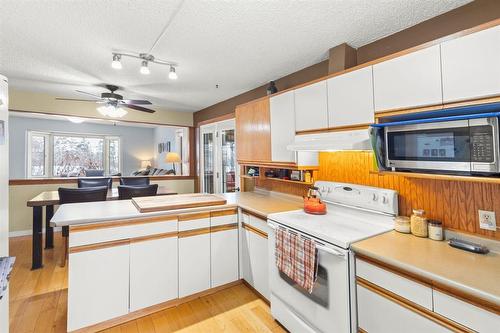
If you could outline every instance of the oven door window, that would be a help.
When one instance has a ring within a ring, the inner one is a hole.
[[[470,151],[470,138],[469,127],[461,127],[457,128],[419,130],[399,132],[387,132],[388,148],[388,156],[390,160],[427,161],[458,162],[469,162],[471,158]]]

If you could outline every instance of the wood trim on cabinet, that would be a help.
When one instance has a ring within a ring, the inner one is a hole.
[[[236,281],[228,283],[224,285],[216,287],[191,295],[182,298],[178,298],[129,313],[125,315],[115,318],[93,325],[76,330],[70,332],[72,333],[92,333],[101,331],[136,319],[180,305],[201,297],[207,296],[220,291],[243,283],[243,280],[236,280]]]
[[[178,238],[182,238],[191,237],[199,235],[207,234],[211,232],[211,228],[210,227],[206,227],[204,228],[195,229],[191,230],[179,231],[178,234]]]
[[[120,220],[112,221],[101,223],[97,222],[89,224],[81,225],[70,226],[70,232],[80,232],[108,228],[119,227],[131,225],[143,224],[161,222],[177,221],[177,215],[162,215],[164,216],[144,217],[146,218],[132,219]]]
[[[242,223],[242,227],[247,230],[262,237],[267,239],[268,238],[268,234],[265,232],[246,223]]]
[[[178,220],[179,222],[188,221],[199,219],[210,218],[210,212],[197,212],[199,213],[194,213],[178,215]]]
[[[367,331],[359,327],[358,328],[358,333],[369,333]]]
[[[382,288],[360,277],[356,277],[356,281],[358,285],[363,287],[389,300],[409,310],[434,322],[454,332],[461,333],[474,333],[474,331],[447,318],[410,301],[396,294]]]
[[[257,213],[244,209],[242,209],[242,213],[244,213],[258,218],[263,220],[267,221],[267,216],[261,215]]]
[[[450,287],[441,283],[404,270],[376,259],[371,258],[356,252],[356,259],[361,260],[393,273],[401,276],[405,278],[424,285],[438,291],[461,300],[465,302],[483,309],[490,312],[500,315],[500,307],[496,304],[472,295],[456,288]]]
[[[118,240],[87,245],[86,245],[71,247],[69,248],[69,252],[70,254],[75,253],[89,251],[107,248],[112,247],[121,246],[130,244],[130,239],[121,239],[123,240]]]
[[[226,114],[202,121],[199,122],[195,125],[198,127],[205,126],[203,125],[211,124],[217,122],[233,119],[235,118],[235,112],[230,113]]]
[[[227,224],[210,227],[210,232],[212,233],[224,231],[237,229],[238,227],[238,223],[230,223],[232,224]]]
[[[178,232],[176,231],[174,232],[170,232],[145,236],[132,238],[130,240],[131,243],[135,243],[152,240],[168,238],[176,237],[178,236]]]
[[[237,212],[237,208],[233,208],[228,210],[212,211],[210,212],[210,216],[213,217],[218,217],[232,215],[236,215],[238,211]]]
[[[320,133],[337,132],[346,131],[357,130],[368,129],[368,127],[372,124],[368,123],[364,123],[362,124],[352,125],[340,126],[325,128],[309,130],[298,131],[297,130],[296,135],[302,135]]]

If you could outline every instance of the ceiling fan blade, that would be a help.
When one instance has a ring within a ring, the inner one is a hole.
[[[97,95],[90,93],[78,90],[75,90],[76,92],[92,96],[99,99],[102,97],[99,95]]]
[[[55,98],[56,100],[71,101],[88,102],[94,102],[94,103],[98,101],[96,100],[91,100],[79,99],[63,98]]]
[[[157,111],[150,109],[135,105],[123,104],[122,104],[124,106],[131,109],[139,111],[151,113],[155,113]]]
[[[124,104],[128,104],[143,105],[149,105],[153,104],[149,101],[145,100],[135,100],[126,99],[119,101]]]

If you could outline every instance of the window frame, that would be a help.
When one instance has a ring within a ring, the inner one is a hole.
[[[98,134],[90,133],[63,132],[55,131],[49,131],[27,130],[26,157],[26,168],[25,173],[27,178],[31,179],[36,178],[51,178],[60,177],[54,175],[54,136],[63,136],[87,138],[96,138],[104,140],[103,151],[103,164],[105,175],[109,175],[110,167],[110,157],[109,159],[110,143],[111,140],[118,140],[119,148],[118,169],[117,173],[121,173],[123,165],[122,158],[123,160],[122,140],[121,136],[117,135]],[[32,163],[31,148],[33,136],[43,136],[46,138],[45,161],[45,175],[41,176],[33,176],[31,173]]]

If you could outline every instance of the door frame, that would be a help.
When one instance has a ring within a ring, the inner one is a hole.
[[[235,118],[229,119],[200,126],[199,135],[199,144],[200,150],[199,149],[200,184],[200,192],[204,192],[204,165],[203,142],[203,135],[207,133],[213,133],[214,153],[213,157],[214,163],[214,185],[213,183],[214,193],[222,193],[222,176],[221,178],[222,170],[222,139],[221,132],[224,130],[228,130],[233,129],[235,138],[235,150],[237,150],[236,137]],[[239,176],[240,172],[237,160],[235,158],[235,187],[240,188],[240,178]]]

